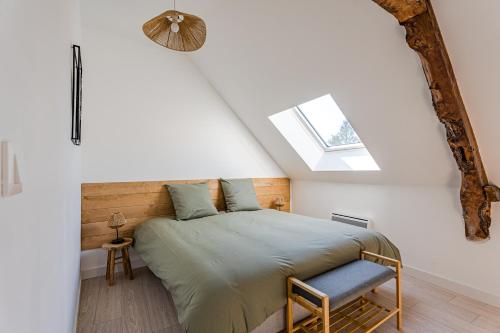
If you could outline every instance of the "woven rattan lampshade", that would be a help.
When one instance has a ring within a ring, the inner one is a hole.
[[[199,17],[174,10],[169,10],[146,22],[143,26],[143,30],[146,36],[157,43],[172,50],[188,52],[197,50],[202,47],[206,39],[206,26],[204,21]]]
[[[108,227],[113,228],[118,228],[126,224],[126,220],[124,216],[121,212],[115,212],[117,213],[113,213],[108,219],[107,223]]]

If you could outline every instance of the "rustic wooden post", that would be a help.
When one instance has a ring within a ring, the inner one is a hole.
[[[470,240],[479,240],[489,238],[489,229],[491,222],[490,212],[491,202],[500,201],[500,190],[497,186],[489,184],[476,141],[457,83],[453,70],[430,0],[372,0],[397,18],[399,22],[406,30],[407,34],[406,39],[409,46],[419,55],[431,94],[434,107],[438,117],[446,128],[447,140],[462,176],[460,196],[465,224],[466,237]]]

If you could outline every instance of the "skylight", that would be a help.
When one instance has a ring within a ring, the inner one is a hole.
[[[364,146],[359,137],[338,106],[335,102],[330,94],[328,94],[305,103],[296,106],[296,110],[309,129],[323,148],[327,150],[339,148],[363,148]]]
[[[313,171],[376,171],[381,170],[351,125],[333,99],[329,94],[310,101],[303,103],[281,112],[271,115],[269,119],[308,166]]]

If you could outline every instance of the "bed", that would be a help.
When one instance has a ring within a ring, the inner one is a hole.
[[[135,249],[155,275],[160,278],[171,294],[178,312],[178,319],[187,333],[202,333],[251,332],[286,305],[285,279],[290,275],[305,279],[347,263],[359,258],[360,251],[365,250],[400,260],[399,251],[386,237],[376,232],[331,221],[307,217],[269,209],[257,211],[227,213],[186,221],[179,221],[165,217],[157,217],[144,222],[135,229]]]

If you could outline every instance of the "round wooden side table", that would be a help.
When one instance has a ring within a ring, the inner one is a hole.
[[[107,260],[106,281],[107,279],[110,286],[114,285],[114,278],[115,264],[122,263],[123,267],[123,271],[125,276],[132,280],[134,278],[129,256],[128,249],[133,243],[133,239],[131,238],[124,237],[124,242],[120,244],[104,243],[101,248],[108,250]],[[120,257],[116,257],[116,252],[118,251],[122,252]],[[121,259],[121,261],[117,260]]]

